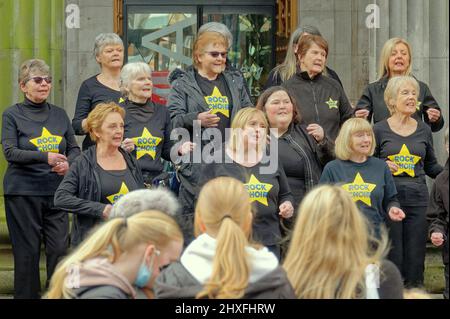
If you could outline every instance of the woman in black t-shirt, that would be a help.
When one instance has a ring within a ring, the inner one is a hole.
[[[89,135],[83,129],[83,125],[88,115],[99,102],[111,102],[120,103],[121,95],[119,88],[120,72],[123,65],[124,51],[123,43],[120,37],[114,33],[102,33],[96,37],[94,49],[95,58],[101,69],[101,72],[89,78],[83,82],[79,90],[74,117],[72,123],[74,130],[77,135],[86,135],[82,147],[85,150],[94,144]]]
[[[393,176],[398,194],[397,197],[406,216],[402,222],[392,223],[388,221],[390,238],[392,242],[392,247],[389,257],[401,271],[407,287],[422,287],[424,279],[423,275],[427,234],[427,227],[426,214],[429,198],[425,175],[434,178],[443,170],[442,166],[437,163],[433,147],[432,135],[430,127],[422,121],[418,120],[413,117],[416,112],[417,100],[419,93],[419,85],[413,77],[407,76],[399,76],[389,79],[384,95],[385,102],[391,114],[389,118],[376,123],[374,127],[375,139],[377,143],[375,152],[376,156],[386,161]]]
[[[63,109],[47,102],[52,85],[49,67],[44,61],[36,59],[24,61],[19,70],[19,86],[25,97],[24,102],[15,104],[3,112],[2,139],[3,150],[8,166],[3,180],[6,218],[14,256],[14,297],[22,299],[39,299],[40,288],[39,267],[41,237],[44,241],[47,261],[47,276],[49,280],[60,258],[65,254],[68,244],[68,219],[65,213],[53,206],[53,196],[59,184],[69,168],[69,163],[80,153],[69,118]]]
[[[55,205],[69,212],[74,214],[72,230],[72,245],[77,245],[96,224],[109,217],[113,204],[122,196],[135,189],[144,188],[142,173],[135,158],[120,147],[122,143],[124,131],[124,122],[125,112],[123,108],[112,102],[99,104],[89,115],[84,124],[85,131],[89,133],[91,138],[97,144],[85,150],[74,163],[55,193]]]

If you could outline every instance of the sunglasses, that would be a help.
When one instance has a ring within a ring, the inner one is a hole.
[[[218,56],[220,55],[221,57],[226,59],[228,52],[224,52],[212,51],[208,51],[205,53],[208,53],[211,57],[216,58],[220,57]]]
[[[41,84],[44,79],[47,84],[51,84],[52,82],[52,78],[51,76],[43,77],[39,76],[35,76],[31,78],[26,81],[27,83],[29,80],[33,80],[36,84]]]

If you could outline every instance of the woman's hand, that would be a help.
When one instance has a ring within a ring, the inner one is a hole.
[[[306,129],[309,135],[310,135],[315,139],[317,143],[320,143],[324,138],[324,131],[322,127],[320,125],[316,124],[311,124],[307,126]]]
[[[396,173],[398,170],[398,165],[393,162],[389,160],[386,160],[386,164],[387,164],[392,174]]]
[[[369,110],[365,109],[360,109],[356,111],[355,112],[354,114],[356,118],[360,118],[367,119],[369,115]]]
[[[279,211],[280,209],[279,215],[283,218],[289,218],[293,216],[294,210],[292,203],[289,201],[284,201],[279,207]]]
[[[129,153],[133,151],[135,148],[135,144],[133,140],[134,139],[129,138],[125,138],[127,139],[124,139],[121,145],[122,149]]]
[[[177,152],[178,152],[179,155],[182,156],[193,151],[196,145],[195,143],[189,142],[185,142],[179,147]]]
[[[400,221],[404,219],[405,218],[405,214],[402,209],[401,209],[397,207],[391,207],[388,213],[389,216],[392,221]]]
[[[59,175],[65,175],[67,172],[69,168],[69,163],[66,161],[60,161],[62,162],[58,162],[55,166],[53,166],[51,171],[56,173]]]
[[[110,214],[111,214],[112,209],[112,205],[108,204],[107,204],[104,209],[102,215],[103,219],[106,220],[108,219]]]
[[[67,157],[65,155],[57,153],[48,152],[47,154],[48,158],[48,164],[53,167],[54,166],[55,166],[59,163],[65,161],[67,161]]]
[[[433,123],[438,121],[441,115],[441,113],[438,109],[432,108],[428,108],[426,112],[428,116],[430,123]]]
[[[198,114],[197,119],[201,121],[201,126],[204,127],[216,127],[219,125],[217,124],[220,120],[220,118],[215,114],[211,114],[212,110],[208,110],[210,111],[200,113]]]

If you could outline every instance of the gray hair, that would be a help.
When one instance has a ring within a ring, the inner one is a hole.
[[[198,36],[205,32],[216,32],[221,34],[227,39],[228,43],[228,48],[232,47],[233,37],[230,31],[226,25],[222,23],[216,22],[209,22],[205,24],[204,24],[199,28],[198,32]]]
[[[30,74],[33,73],[39,73],[39,75],[50,75],[50,69],[46,62],[40,59],[30,59],[25,61],[21,64],[21,65],[19,69],[18,78],[18,82],[20,83],[24,83],[30,78]]]
[[[114,205],[109,218],[122,217],[129,217],[134,214],[148,210],[157,210],[167,214],[173,217],[175,217],[180,207],[176,197],[172,192],[163,188],[159,188],[155,189],[141,189],[130,192],[119,199]]]
[[[151,69],[149,65],[143,62],[132,62],[128,63],[122,68],[120,76],[120,90],[123,96],[128,96],[128,89],[131,82],[135,79],[141,74],[148,74],[151,78]]]
[[[100,33],[95,39],[94,48],[94,52],[95,56],[97,56],[101,53],[105,46],[110,45],[119,45],[124,46],[122,39],[115,33]]]

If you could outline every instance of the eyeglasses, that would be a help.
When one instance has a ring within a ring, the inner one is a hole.
[[[51,76],[43,77],[39,76],[35,76],[33,77],[32,77],[25,82],[29,82],[27,81],[32,80],[37,84],[41,84],[44,79],[47,84],[51,84],[52,82],[52,78]]]
[[[219,54],[222,58],[226,59],[227,57],[228,52],[224,52],[212,51],[208,51],[205,53],[208,53],[211,57],[215,58],[219,57]]]

